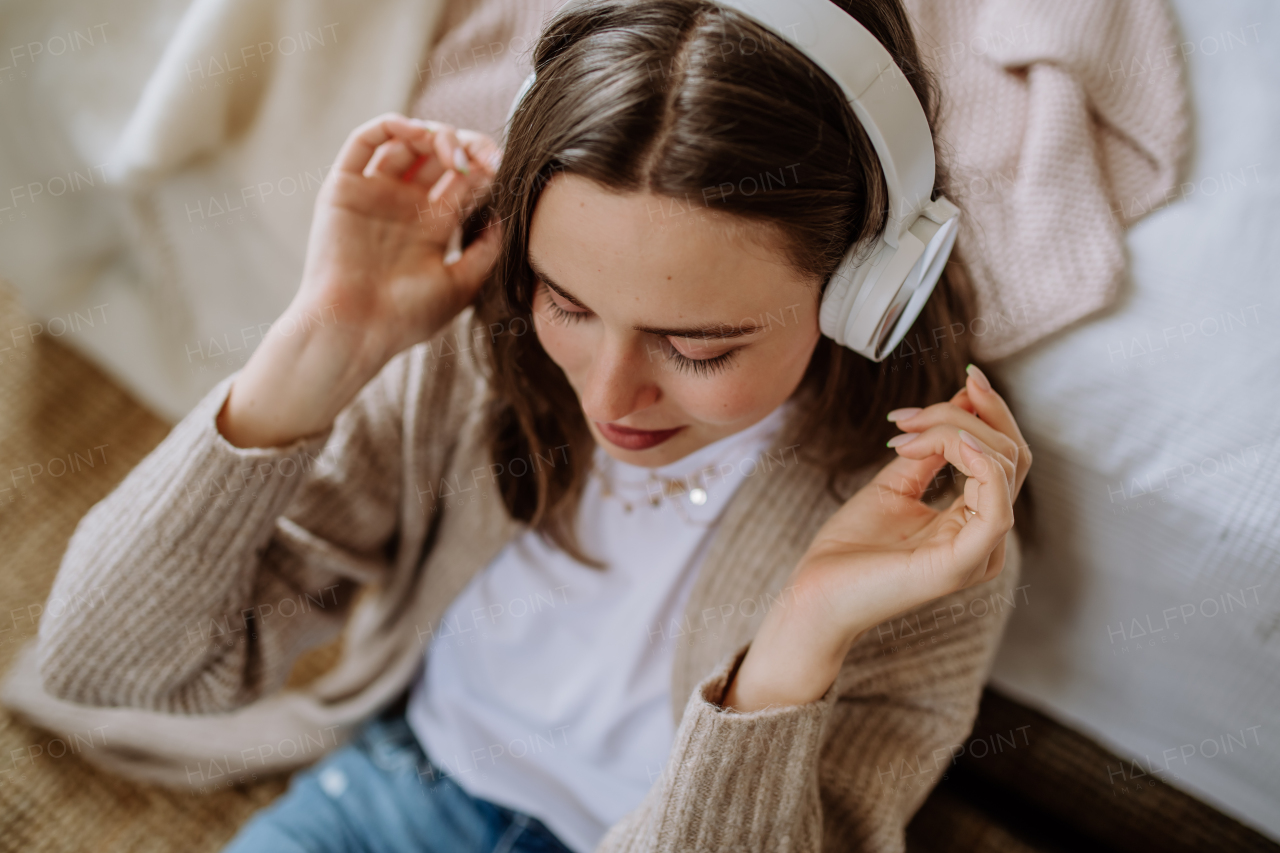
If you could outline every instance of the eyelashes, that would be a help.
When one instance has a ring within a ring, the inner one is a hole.
[[[666,337],[661,339],[664,356],[677,370],[703,377],[711,376],[724,370],[732,363],[741,347],[732,349],[721,355],[707,359],[693,359],[682,354],[673,347]],[[552,321],[565,325],[577,322],[589,316],[589,312],[573,312],[565,310],[548,297],[546,304],[550,312]]]
[[[678,352],[666,338],[662,338],[662,347],[668,360],[679,370],[701,376],[709,376],[722,371],[731,364],[740,348],[735,348],[721,355],[707,359],[692,359]]]
[[[547,297],[546,304],[552,315],[554,321],[564,324],[576,322],[586,317],[589,312],[572,312],[564,310],[551,299]]]

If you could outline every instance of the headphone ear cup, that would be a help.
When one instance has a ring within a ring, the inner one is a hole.
[[[878,241],[875,249],[869,257],[859,257],[859,248],[856,244],[848,250],[839,267],[831,276],[820,305],[819,322],[821,332],[843,346],[849,346],[845,336],[849,319],[861,296],[865,297],[862,286],[884,247],[883,241]]]
[[[873,338],[877,361],[883,360],[899,344],[922,311],[927,300],[936,286],[954,247],[958,231],[958,216],[953,214],[939,225],[927,216],[920,217],[912,228],[912,232],[925,241],[925,249],[909,273],[901,289],[887,312]],[[948,214],[946,208],[942,208],[935,213]],[[941,199],[952,210],[956,209],[945,200]]]
[[[902,339],[919,314],[939,279],[956,241],[959,210],[942,195],[923,210],[899,236],[897,247],[889,246],[881,235],[877,250],[854,270],[849,266],[856,263],[850,254],[832,279],[824,296],[819,316],[820,330],[833,340],[873,361],[882,361]]]

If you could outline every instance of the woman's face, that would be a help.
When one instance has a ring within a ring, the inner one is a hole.
[[[619,461],[647,467],[662,466],[759,421],[787,399],[799,384],[820,335],[816,288],[787,265],[767,229],[732,216],[646,193],[616,194],[581,176],[561,173],[550,181],[535,208],[529,242],[529,262],[538,278],[533,303],[534,324],[540,343],[574,388],[595,441]]]

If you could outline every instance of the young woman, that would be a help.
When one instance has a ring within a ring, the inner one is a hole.
[[[365,708],[363,725],[348,742],[293,779],[289,792],[242,829],[229,851],[902,850],[905,825],[967,736],[1019,569],[1012,508],[1032,460],[1009,408],[968,358],[966,338],[932,332],[968,328],[967,297],[954,261],[915,326],[931,353],[872,363],[819,334],[818,308],[824,285],[848,247],[873,240],[885,225],[885,186],[875,151],[836,87],[803,55],[742,16],[703,0],[603,0],[566,9],[549,25],[534,53],[539,79],[514,116],[505,152],[482,135],[397,115],[383,115],[352,132],[319,196],[299,294],[241,372],[220,384],[76,530],[52,594],[89,584],[114,589],[117,605],[42,624],[40,658],[47,689],[73,701],[207,715],[270,704],[300,653],[346,628],[343,659],[322,690],[326,708]],[[935,102],[898,0],[841,0],[889,50],[930,115]],[[204,631],[238,613],[242,632]],[[941,475],[949,463],[965,475],[963,486]],[[462,222],[474,239],[450,246]]]

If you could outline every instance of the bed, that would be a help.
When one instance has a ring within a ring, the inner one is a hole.
[[[1026,597],[1013,613],[992,677],[999,688],[1086,732],[1129,760],[1096,769],[1124,797],[1159,783],[1179,786],[1274,838],[1280,838],[1280,410],[1280,229],[1280,55],[1269,42],[1280,29],[1280,7],[1261,2],[1203,3],[1175,0],[1195,115],[1194,156],[1182,185],[1172,198],[1127,200],[1156,208],[1127,235],[1131,274],[1118,305],[999,363],[998,375],[1008,383],[1035,459],[1032,480],[1041,537],[1025,561]],[[1140,87],[1143,64],[1124,69]]]

